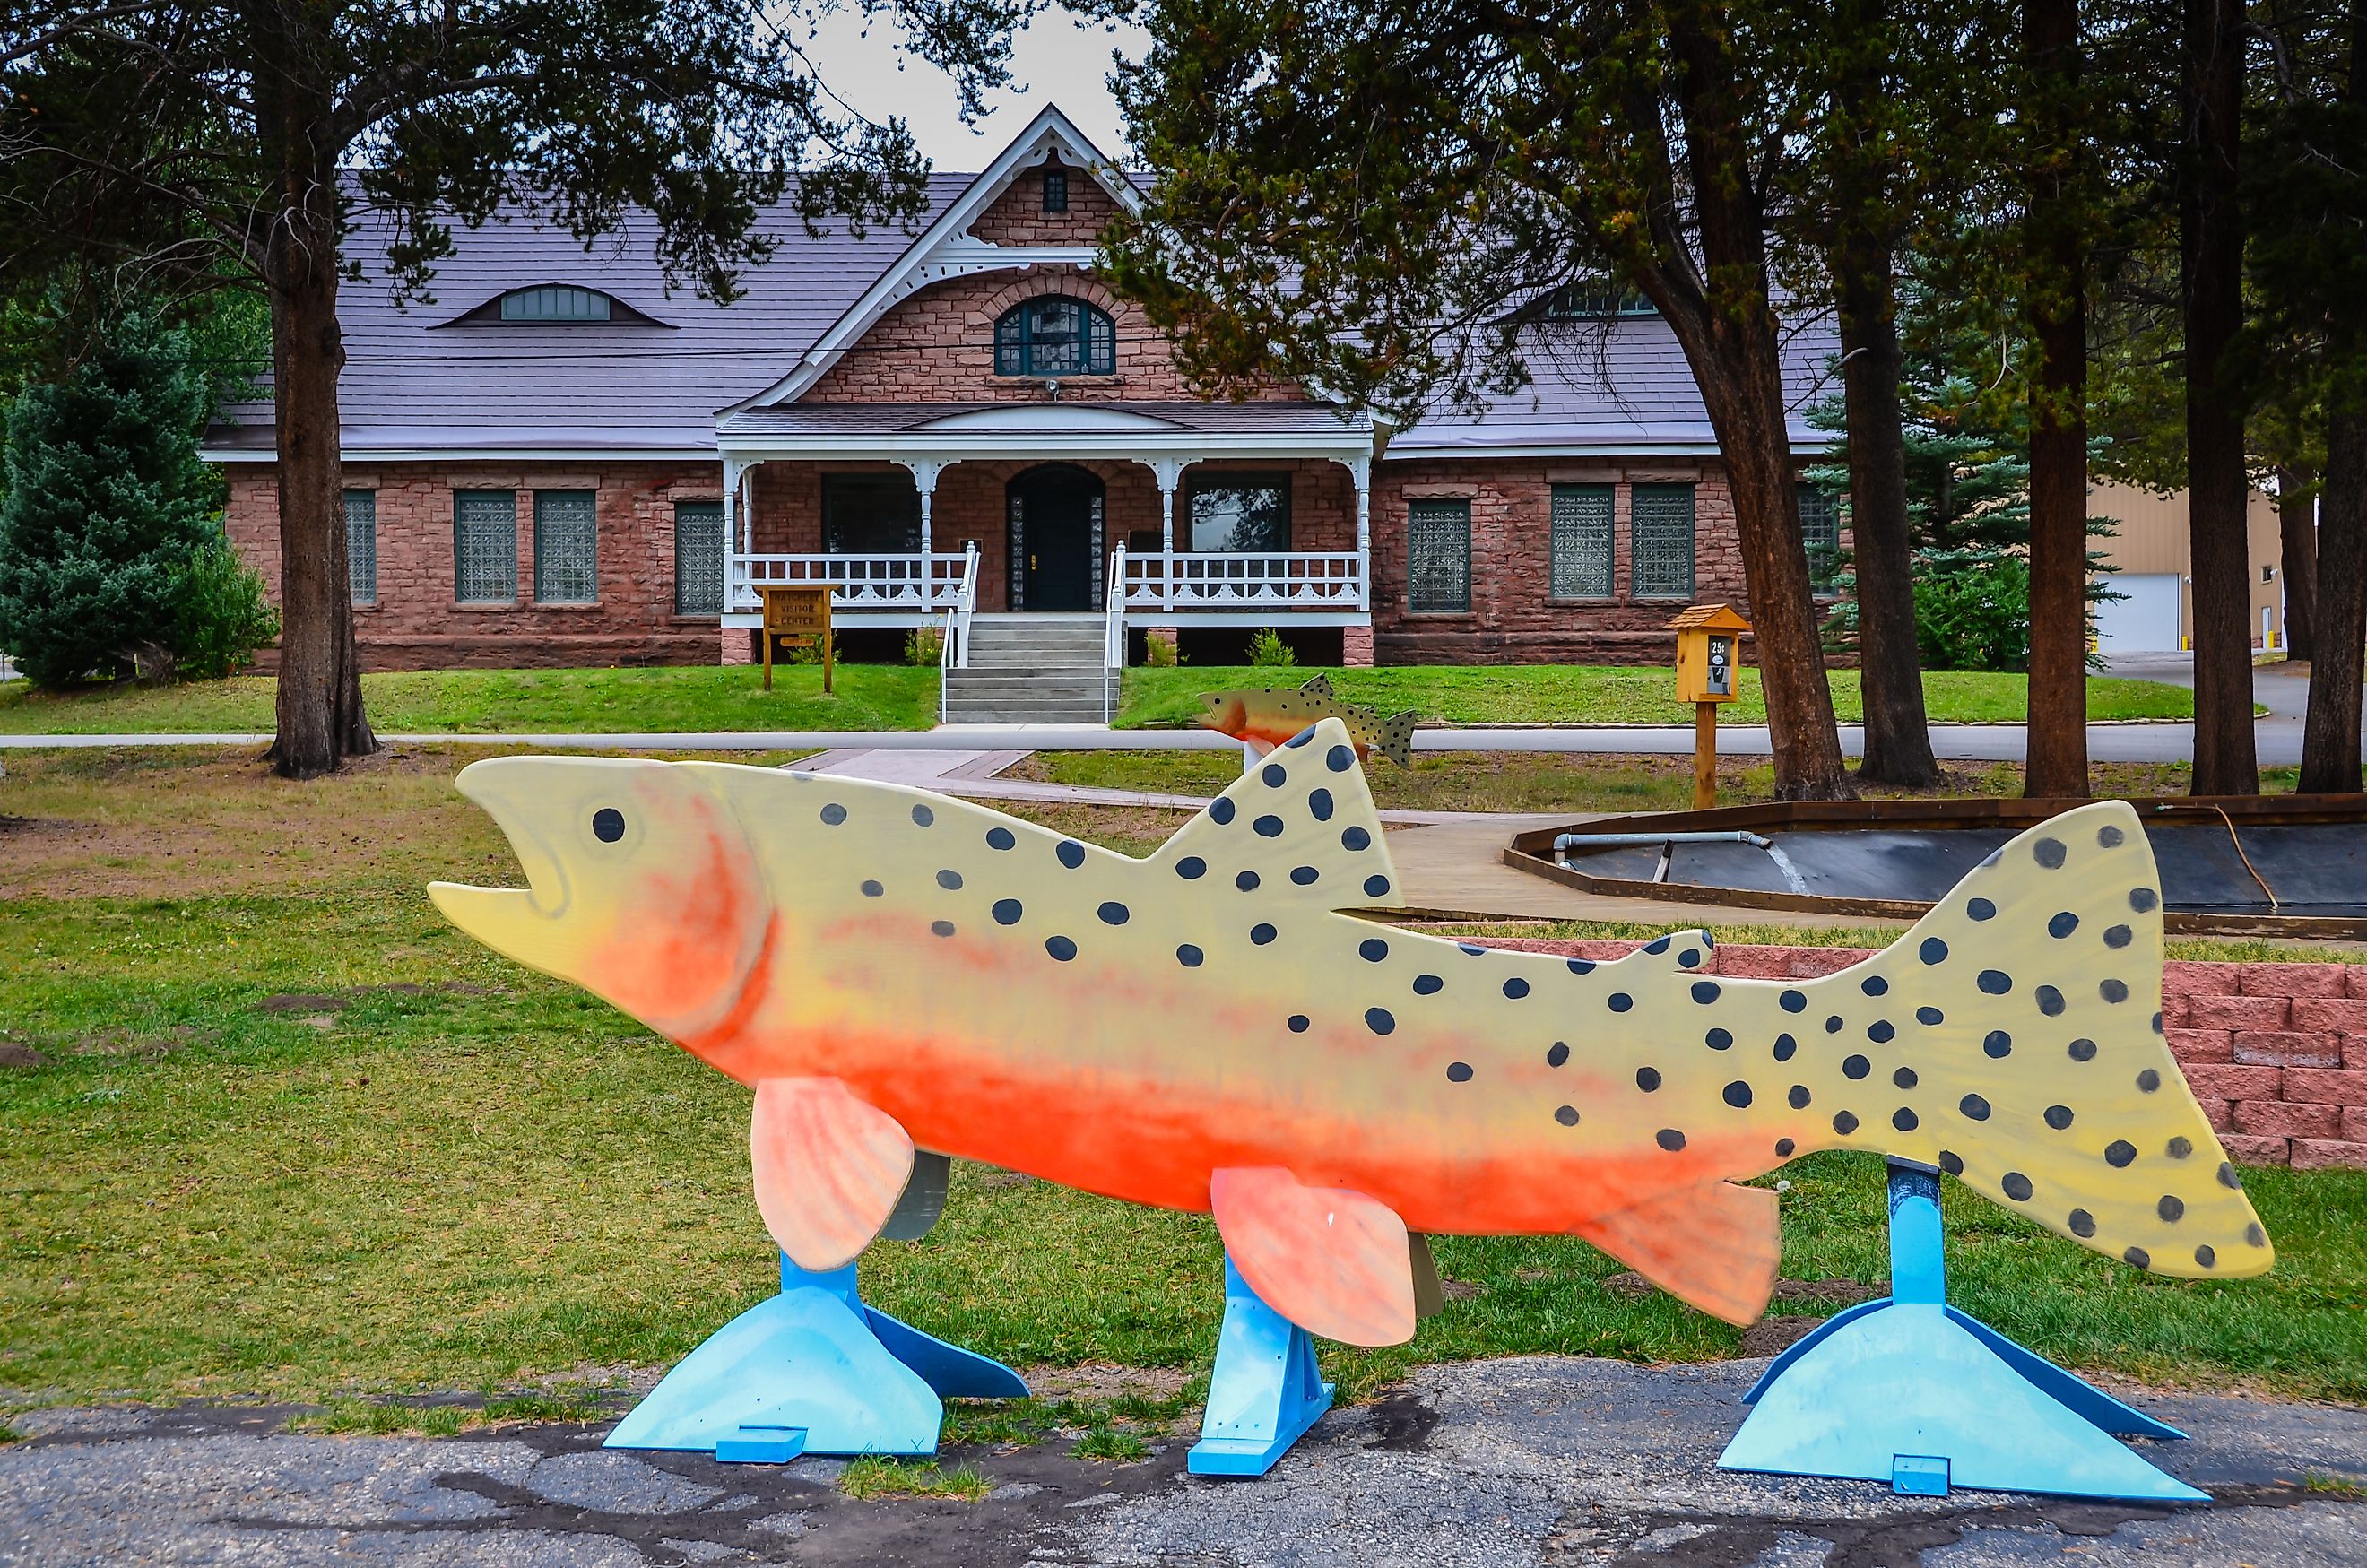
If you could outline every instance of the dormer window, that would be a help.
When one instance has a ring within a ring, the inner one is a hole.
[[[588,288],[553,285],[514,290],[502,296],[499,301],[499,320],[509,322],[534,323],[577,323],[607,322],[612,320],[614,302],[608,294]]]
[[[1069,206],[1068,175],[1065,169],[1052,168],[1044,171],[1042,176],[1042,211],[1048,214],[1067,213]]]
[[[1547,297],[1543,312],[1547,321],[1603,320],[1627,317],[1648,317],[1657,314],[1656,308],[1642,292],[1620,288],[1605,280],[1592,279],[1565,284]]]
[[[998,376],[1049,377],[1115,374],[1115,329],[1108,314],[1081,300],[1062,296],[1047,296],[1025,301],[1002,314],[995,327],[995,371]]]

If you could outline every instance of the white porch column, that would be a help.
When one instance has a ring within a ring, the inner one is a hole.
[[[1347,464],[1354,488],[1358,577],[1357,609],[1370,611],[1370,587],[1371,535],[1369,482],[1370,458],[1359,458]]]
[[[934,583],[932,548],[933,532],[933,499],[934,487],[941,471],[952,464],[948,461],[920,458],[900,459],[899,463],[912,474],[920,501],[920,602],[923,612],[934,606]]]
[[[745,465],[728,457],[723,460],[722,546],[720,567],[723,576],[720,602],[724,615],[736,610],[731,596],[732,564],[735,556],[749,553],[739,531],[744,511],[740,502],[740,491]]]
[[[1155,458],[1149,462],[1160,489],[1162,516],[1160,602],[1162,606],[1172,606],[1174,599],[1173,566],[1174,546],[1174,500],[1182,474],[1193,459],[1178,457]]]

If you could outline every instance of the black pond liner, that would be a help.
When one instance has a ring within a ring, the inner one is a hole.
[[[2029,827],[2084,803],[2077,800],[1965,799],[1778,804],[1618,817],[1523,832],[1503,853],[1509,865],[1588,892],[1703,904],[1909,919],[1919,917],[1993,851]],[[2300,936],[2367,941],[2367,795],[2133,798],[2161,871],[2166,922],[2172,932]],[[1795,890],[1768,851],[1744,841],[1573,848],[1558,864],[1553,840],[1561,834],[1738,831],[1767,838],[1788,857],[1806,891]]]

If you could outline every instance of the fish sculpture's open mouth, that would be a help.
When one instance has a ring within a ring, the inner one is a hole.
[[[429,894],[436,908],[464,931],[514,956],[527,957],[517,947],[536,921],[555,921],[568,912],[574,895],[564,860],[543,836],[555,816],[538,798],[531,759],[492,759],[470,764],[455,782],[460,792],[485,810],[504,832],[527,884],[525,888],[494,888],[443,882],[430,884]]]

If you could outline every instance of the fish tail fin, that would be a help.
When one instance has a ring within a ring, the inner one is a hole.
[[[1410,710],[1398,714],[1386,721],[1381,728],[1380,750],[1398,766],[1410,769],[1411,765],[1411,739],[1418,718],[1417,712]]]
[[[1867,1147],[1939,1166],[1996,1202],[2099,1252],[2159,1274],[2200,1278],[2256,1276],[2271,1268],[2274,1252],[2235,1169],[2168,1047],[2162,1021],[2163,926],[2157,865],[2135,813],[2124,801],[2082,806],[2018,835],[1980,864],[1890,949],[1818,983],[1816,1012],[1849,1016],[1853,1046],[1817,1100],[1840,1137],[1816,1135],[1814,1144]]]

